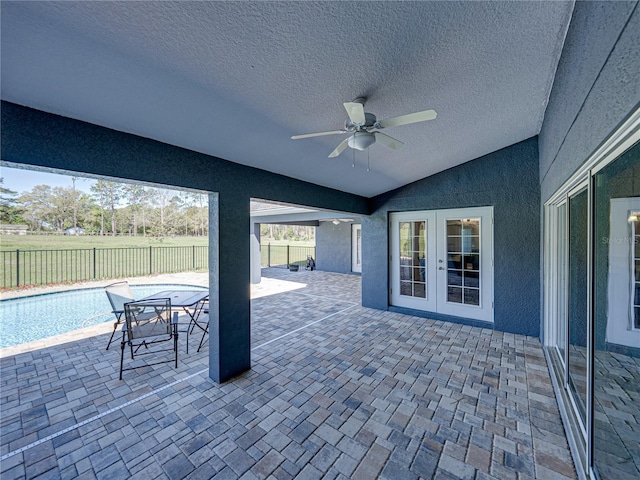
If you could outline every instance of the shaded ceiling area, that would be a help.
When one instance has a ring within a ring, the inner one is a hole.
[[[41,2],[1,2],[1,99],[130,133],[347,192],[370,197],[436,173],[539,134],[574,2]],[[345,137],[337,135],[292,141],[291,135],[343,128],[347,115],[342,103],[366,95],[366,110],[381,119],[428,109],[437,110],[436,120],[384,129],[385,133],[405,143],[398,151],[377,143],[364,152],[348,149],[335,159],[326,157]]]

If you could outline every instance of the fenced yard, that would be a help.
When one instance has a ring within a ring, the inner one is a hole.
[[[290,264],[306,265],[307,260],[307,256],[312,256],[315,260],[315,246],[299,245],[277,244],[268,243],[260,245],[261,255],[261,267],[271,267],[286,266]]]
[[[4,288],[14,288],[22,286],[54,284],[113,278],[142,276],[164,273],[173,273],[187,271],[206,271],[208,267],[208,245],[192,245],[190,246],[162,246],[107,248],[26,250],[4,250],[0,252],[2,267],[0,271],[0,285]]]
[[[81,237],[26,236],[3,235],[0,256],[0,287],[5,289],[85,281],[191,271],[207,271],[209,267],[208,260],[208,237],[178,237],[159,239],[136,237]],[[315,259],[315,246],[306,242],[293,244],[278,241],[261,244],[261,267],[285,267],[290,264],[306,265],[308,255]]]

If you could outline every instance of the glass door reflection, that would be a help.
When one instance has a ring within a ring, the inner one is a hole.
[[[600,480],[640,480],[640,145],[636,145],[595,175],[594,216],[595,220],[594,267],[594,374],[593,464]]]
[[[569,198],[568,278],[569,284],[568,307],[568,320],[569,324],[568,333],[569,346],[568,363],[568,386],[573,397],[580,417],[586,426],[587,351],[587,274],[588,262],[587,258],[588,238],[588,199],[587,190],[584,189]]]

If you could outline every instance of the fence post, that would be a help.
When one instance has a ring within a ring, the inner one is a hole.
[[[290,263],[290,245],[287,245],[287,263],[286,261],[287,266],[287,268]]]
[[[192,248],[192,269],[195,270],[195,245],[193,245]]]
[[[18,248],[16,251],[16,287],[18,287],[20,283],[20,251]]]
[[[94,247],[93,250],[93,278],[94,280],[97,278],[96,274],[97,270],[96,263],[96,247]]]
[[[150,244],[149,249],[149,275],[152,275],[152,247]]]
[[[267,261],[268,265],[266,265],[270,268],[271,267],[270,262],[271,256],[270,243],[268,243],[268,263]]]

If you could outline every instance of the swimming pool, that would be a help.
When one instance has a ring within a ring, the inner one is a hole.
[[[64,292],[46,294],[0,301],[0,348],[16,345],[48,337],[104,322],[113,322],[115,318],[111,311],[111,307],[103,288],[72,290]],[[132,285],[131,289],[135,298],[142,298],[164,290],[182,290],[205,289],[204,287],[188,285],[155,284],[157,285]]]

